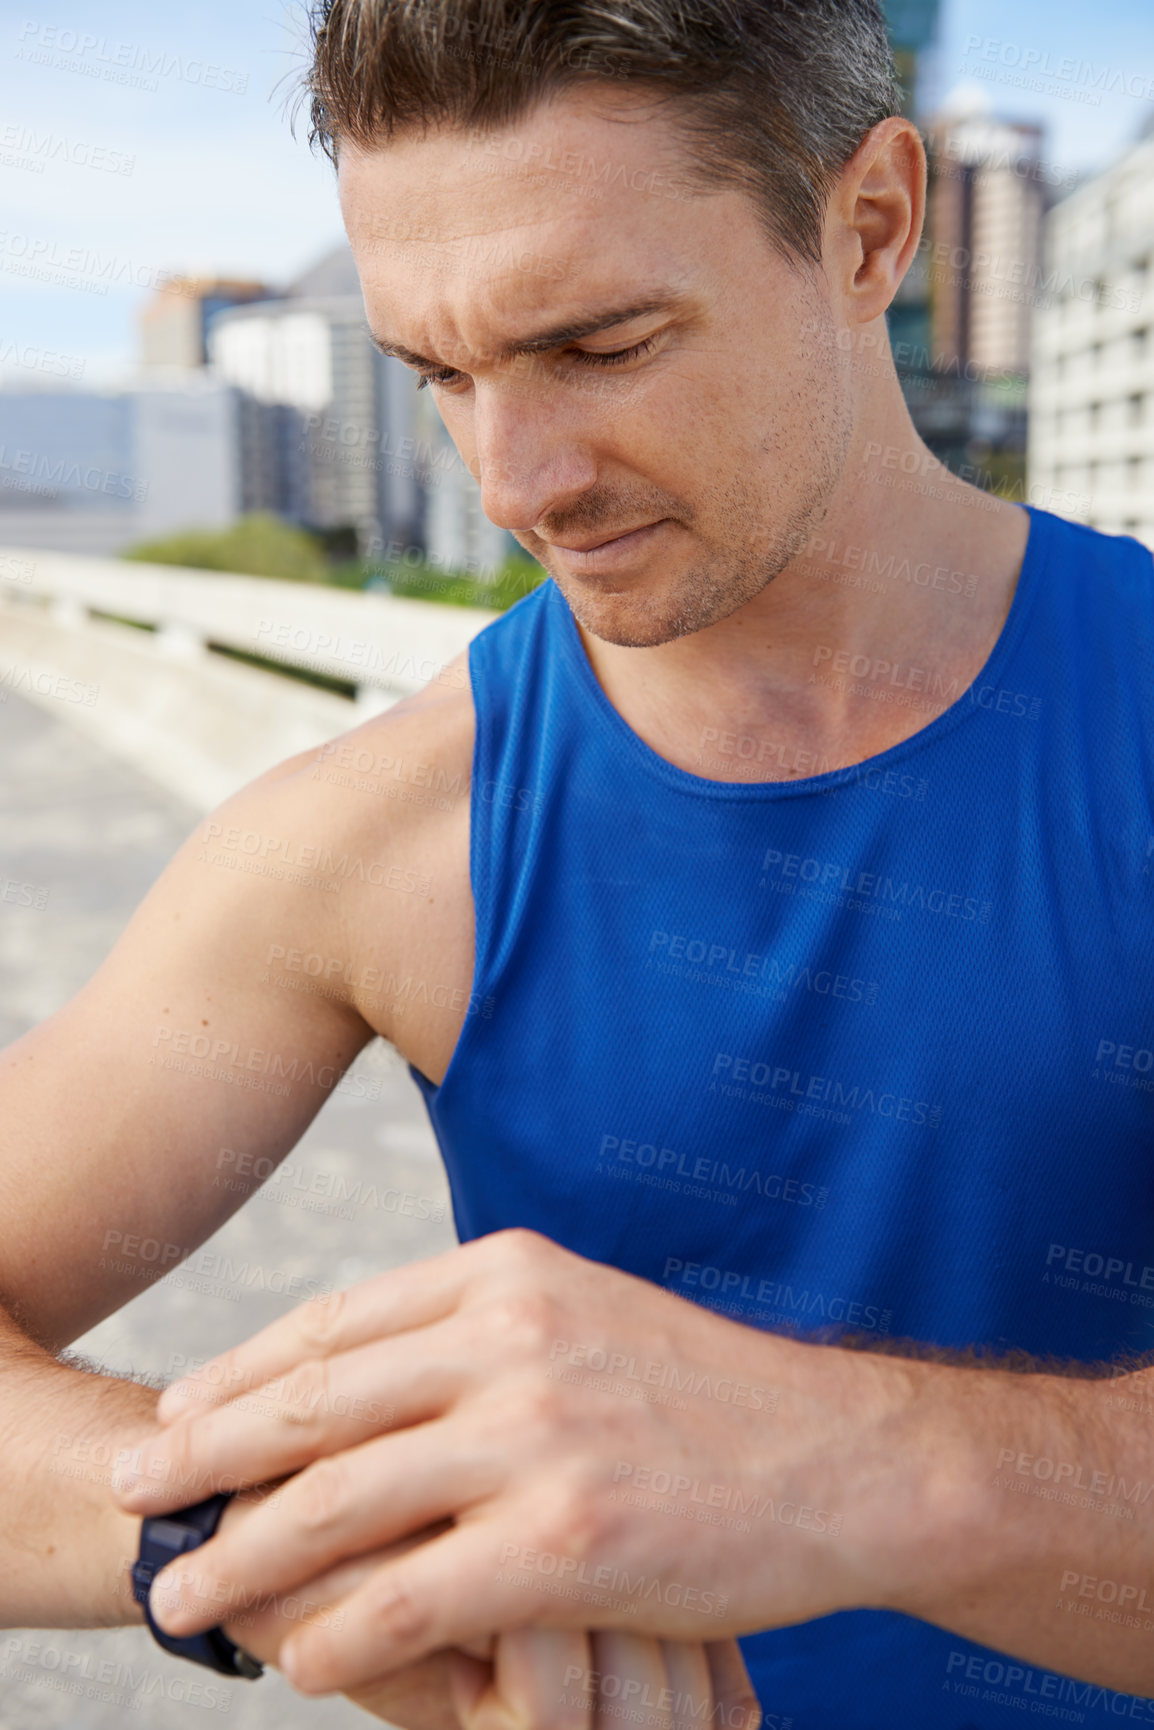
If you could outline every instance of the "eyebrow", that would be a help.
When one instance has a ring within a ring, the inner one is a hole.
[[[665,293],[650,296],[623,306],[591,310],[583,315],[507,345],[497,355],[498,362],[544,353],[595,334],[655,313],[677,310],[686,304],[689,296]],[[400,343],[378,336],[370,330],[369,334],[374,347],[384,355],[398,359],[412,367],[435,368],[444,364],[419,354]]]

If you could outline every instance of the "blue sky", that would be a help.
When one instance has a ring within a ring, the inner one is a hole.
[[[1125,148],[1154,109],[1154,4],[1146,0],[1000,0],[943,0],[940,41],[931,61],[932,87],[941,98],[961,83],[976,83],[990,91],[996,113],[1005,119],[1044,120],[1048,129],[1048,159],[1063,168],[1091,169],[1104,167]],[[1018,88],[1010,81],[1033,53],[1028,74],[1047,87],[1043,94]],[[972,76],[975,65],[1006,78]],[[1125,93],[1140,86],[1150,97]],[[1107,78],[1095,88],[1094,80],[1104,72]]]
[[[250,275],[283,282],[342,238],[331,168],[288,131],[284,81],[303,65],[304,9],[296,0],[198,0],[197,6],[160,8],[143,0],[56,0],[46,9],[27,1],[0,11],[0,81],[8,94],[0,121],[0,369],[6,389],[38,381],[25,350],[49,350],[82,361],[84,385],[113,382],[133,363],[136,316],[152,281],[167,271]],[[1047,158],[1062,168],[1093,169],[1107,164],[1133,139],[1154,101],[1108,88],[1124,77],[1154,92],[1154,7],[1149,0],[1011,0],[944,0],[940,44],[927,70],[928,89],[940,98],[966,82],[988,91],[994,114],[1048,124]],[[1009,81],[1028,56],[1036,73],[1043,54],[1056,74],[1041,74],[1044,92],[1024,91]],[[1089,81],[1106,69],[1106,91]]]

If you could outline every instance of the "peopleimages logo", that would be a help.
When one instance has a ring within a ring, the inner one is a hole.
[[[783,963],[775,956],[743,951],[734,946],[687,934],[653,930],[649,947],[650,958],[657,953],[673,962],[683,962],[705,970],[700,975],[690,972],[683,975],[688,979],[731,976],[760,980],[792,990],[801,989],[844,1000],[876,1005],[879,992],[878,982],[835,973],[828,967],[812,968],[809,964]],[[787,1000],[782,991],[780,1001]]]
[[[1046,1256],[1046,1266],[1049,1271],[1057,1262],[1066,1274],[1086,1276],[1090,1280],[1120,1280],[1122,1286],[1154,1292],[1154,1265],[1142,1265],[1117,1257],[1108,1257],[1076,1247],[1068,1247],[1062,1244],[1051,1243]],[[1048,1281],[1050,1277],[1048,1273],[1042,1277]]]
[[[776,1095],[794,1107],[796,1101],[817,1102],[842,1110],[862,1111],[898,1121],[933,1128],[940,1127],[942,1114],[940,1105],[854,1082],[851,1086],[835,1076],[812,1074],[807,1077],[799,1070],[726,1052],[715,1053],[709,1090],[757,1104],[777,1101]],[[852,1121],[845,1115],[843,1123]]]
[[[984,1654],[950,1651],[946,1666],[947,1681],[944,1685],[957,1695],[994,1704],[1007,1704],[1022,1711],[1026,1711],[1025,1695],[1041,1701],[1055,1701],[1070,1707],[1101,1707],[1108,1715],[1154,1724],[1154,1700],[1118,1693],[1095,1684],[1079,1682],[1058,1674],[984,1656]],[[1038,1705],[1031,1712],[1084,1720],[1084,1713],[1058,1713]]]
[[[904,880],[899,883],[889,876],[863,871],[851,877],[851,868],[840,863],[795,855],[785,855],[777,849],[768,849],[761,862],[762,886],[781,890],[792,893],[794,880],[821,890],[869,899],[888,908],[913,908],[970,921],[987,922],[993,907],[990,901],[939,888],[931,888]]]
[[[770,1321],[800,1328],[802,1317],[811,1317],[810,1327],[831,1322],[888,1333],[893,1311],[874,1305],[801,1287],[795,1290],[792,1284],[668,1256],[663,1269],[662,1282],[667,1288],[680,1286],[718,1293],[718,1298],[708,1306],[717,1309],[730,1305],[730,1314],[735,1312],[736,1303],[774,1306],[769,1315]],[[756,1309],[738,1308],[736,1312],[755,1320],[762,1312]]]
[[[767,1172],[753,1165],[686,1154],[665,1146],[604,1134],[601,1139],[597,1157],[609,1166],[617,1164],[655,1170],[664,1176],[691,1180],[685,1194],[694,1195],[696,1185],[715,1185],[722,1191],[746,1193],[751,1191],[771,1200],[785,1200],[804,1206],[825,1207],[829,1188]]]

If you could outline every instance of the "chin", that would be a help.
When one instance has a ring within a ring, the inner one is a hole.
[[[579,625],[602,641],[622,647],[654,647],[670,641],[699,627],[685,622],[683,609],[672,596],[660,594],[616,591],[611,594],[584,584],[554,579]]]
[[[776,573],[753,569],[732,573],[728,585],[719,580],[716,572],[690,571],[677,586],[645,586],[642,581],[614,590],[554,576],[554,580],[581,627],[605,642],[624,647],[655,647],[701,631],[724,620],[755,596]]]

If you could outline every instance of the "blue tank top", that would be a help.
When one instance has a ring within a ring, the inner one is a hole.
[[[635,735],[598,686],[567,604],[549,580],[477,636],[469,653],[476,717],[470,840],[477,951],[470,1011],[440,1087],[415,1071],[448,1172],[461,1240],[519,1224],[750,1325],[803,1337],[831,1328],[1096,1361],[1154,1348],[1154,590],[1148,550],[1033,509],[1023,568],[1001,634],[979,678],[918,733],[862,764],[789,781],[725,783],[669,765]],[[770,1730],[988,1730],[1058,1706],[1092,1724],[1122,1713],[1154,1724],[1154,1706],[1043,1671],[898,1613],[858,1610],[748,1637],[742,1643]],[[871,692],[929,689],[906,668],[894,675],[848,665]],[[760,743],[719,733],[703,763],[755,752]],[[892,581],[916,583],[920,571],[895,560]]]

